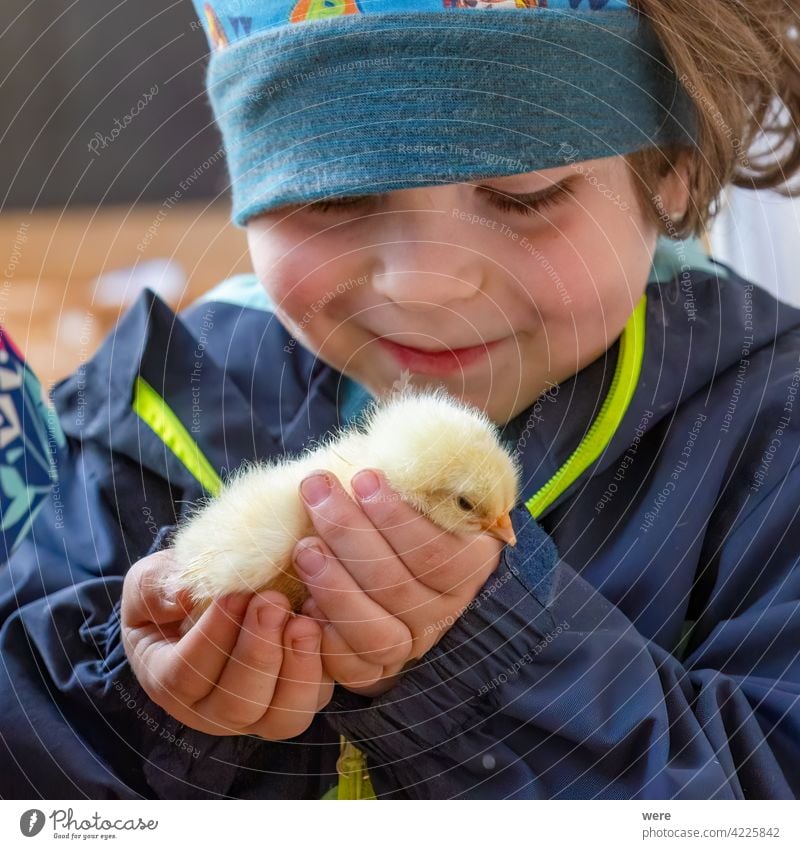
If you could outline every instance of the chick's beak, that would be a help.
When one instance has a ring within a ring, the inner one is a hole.
[[[484,527],[484,530],[491,535],[512,546],[516,546],[516,537],[512,525],[510,514],[506,513],[501,516],[493,523]]]

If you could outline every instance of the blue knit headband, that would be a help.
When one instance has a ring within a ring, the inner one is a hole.
[[[644,147],[673,143],[693,145],[696,129],[694,106],[665,58],[650,25],[622,0],[216,0],[211,3],[193,0],[213,50],[206,77],[209,96],[224,141],[232,187],[234,223],[242,227],[251,216],[282,205],[341,195],[368,194],[439,183],[464,182],[561,166],[570,162],[625,154]]]

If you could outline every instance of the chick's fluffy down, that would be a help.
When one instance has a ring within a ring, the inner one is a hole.
[[[211,600],[233,592],[255,592],[266,588],[285,593],[296,611],[308,596],[308,591],[295,572],[292,556],[296,541],[316,533],[299,493],[300,482],[312,469],[327,468],[334,472],[349,492],[349,479],[357,470],[323,448],[294,461],[282,459],[275,464],[246,466],[234,474],[217,497],[208,502],[175,536],[174,557],[183,568],[172,588],[187,591],[195,604],[206,606]]]
[[[495,427],[483,412],[461,403],[441,390],[426,394],[409,392],[374,405],[366,416],[363,431],[354,427],[334,434],[299,457],[244,467],[233,474],[217,497],[206,503],[178,529],[173,547],[179,573],[168,580],[173,591],[186,591],[199,610],[226,594],[274,589],[285,594],[296,611],[309,594],[293,568],[292,555],[298,539],[316,534],[298,490],[302,480],[313,469],[329,469],[352,496],[350,480],[361,468],[380,468],[399,495],[444,530],[455,533],[487,531],[514,545],[514,538],[508,513],[518,498],[518,467],[501,444]]]

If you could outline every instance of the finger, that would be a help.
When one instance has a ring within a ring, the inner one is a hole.
[[[217,733],[240,733],[260,719],[270,705],[283,660],[283,630],[290,613],[289,601],[280,593],[265,591],[254,596],[249,604],[237,639],[215,688],[203,699],[195,704],[194,709],[199,717],[218,727]]]
[[[319,687],[316,711],[318,712],[324,708],[331,700],[334,693],[335,683],[334,679],[325,671],[324,663],[321,657],[322,669],[322,676]]]
[[[359,505],[372,524],[418,582],[437,593],[455,594],[463,587],[471,587],[477,578],[487,573],[486,569],[497,562],[497,556],[502,543],[484,534],[470,534],[462,537],[448,533],[436,525],[400,497],[379,469],[360,470],[353,480],[354,491]],[[373,474],[378,485],[371,495],[359,495],[359,486],[362,479],[367,478]],[[470,568],[464,568],[465,563],[472,564]]]
[[[136,674],[148,694],[163,707],[177,705],[186,708],[208,695],[216,685],[235,646],[250,599],[251,594],[237,594],[212,603],[188,632],[178,640],[168,640],[160,637],[155,641],[151,652],[144,651],[135,665]],[[145,648],[145,641],[141,641],[140,646]]]
[[[154,623],[158,625],[181,621],[188,613],[190,608],[185,606],[185,599],[170,592],[167,585],[168,577],[176,570],[176,564],[169,549],[150,555],[135,563],[126,576],[123,586],[121,614],[122,626],[129,628],[136,628]]]
[[[351,689],[370,687],[380,680],[384,673],[384,665],[375,663],[371,663],[359,657],[341,636],[333,625],[325,619],[324,615],[312,598],[303,607],[321,624],[322,633],[321,653],[325,670],[334,680]]]
[[[306,498],[311,490],[304,479],[301,489],[311,520],[320,536],[360,588],[382,608],[402,619],[405,612],[431,598],[433,593],[416,581],[413,575],[358,505],[344,489],[334,475],[327,473],[323,475],[313,475],[315,481],[323,482],[327,477],[331,485],[324,498],[314,505]]]
[[[307,617],[300,616],[294,618],[287,624],[283,634],[283,661],[273,696],[268,709],[261,719],[247,731],[272,740],[282,740],[296,737],[308,728],[317,712],[321,694],[321,684],[323,676],[322,661],[320,656],[321,630],[319,624]]]
[[[333,623],[352,649],[369,661],[381,664],[404,661],[411,647],[411,634],[404,622],[388,612],[365,593],[323,541],[317,538],[305,538],[297,544],[296,568],[326,619]]]
[[[341,645],[326,640],[328,631],[323,629],[323,663],[337,681],[341,682],[344,675],[349,681],[374,679],[378,674],[385,676],[389,670],[398,668],[410,658],[420,658],[437,642],[443,632],[451,626],[461,611],[457,611],[452,600],[438,595],[436,600],[417,609],[419,616],[410,629],[411,643],[405,658],[399,659],[392,658],[392,663],[384,664],[356,655],[356,660],[344,667],[339,658],[332,658],[332,652],[356,654],[340,635]],[[317,605],[312,595],[303,605],[303,613],[315,619],[324,629],[331,624]]]

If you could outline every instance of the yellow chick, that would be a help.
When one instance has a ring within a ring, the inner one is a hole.
[[[298,490],[301,480],[314,468],[332,471],[352,497],[350,479],[363,468],[380,468],[397,494],[445,531],[460,534],[488,532],[510,545],[517,544],[509,514],[519,497],[519,466],[502,445],[495,426],[485,413],[448,395],[444,388],[421,392],[408,386],[403,392],[371,405],[364,418],[363,431],[354,426],[338,431],[294,459],[284,457],[261,464],[247,464],[232,475],[217,497],[205,504],[178,529],[174,542],[174,556],[181,569],[171,581],[172,589],[185,591],[201,611],[214,599],[230,593],[273,589],[285,594],[297,611],[310,593],[294,571],[292,554],[298,539],[316,534]]]

